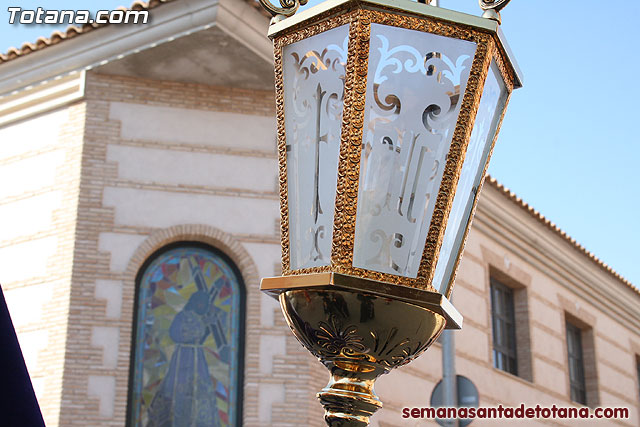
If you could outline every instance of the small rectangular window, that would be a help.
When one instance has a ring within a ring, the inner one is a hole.
[[[637,355],[636,358],[637,379],[638,383],[638,396],[640,400],[640,356]]]
[[[568,322],[566,324],[567,344],[568,360],[570,384],[570,390],[571,400],[586,405],[587,403],[585,375],[582,339],[582,332],[580,328]]]
[[[501,370],[508,372],[514,375],[518,375],[516,340],[516,331],[514,301],[514,294],[512,289],[492,279],[491,284],[491,298],[492,318],[494,367]]]

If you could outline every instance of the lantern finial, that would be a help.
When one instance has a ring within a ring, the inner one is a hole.
[[[500,25],[501,21],[500,11],[508,4],[510,0],[479,0],[480,7],[484,10],[483,17],[497,21]]]
[[[300,5],[305,5],[308,0],[279,0],[281,7],[274,6],[269,0],[258,0],[264,9],[268,12],[273,16],[275,21],[277,21],[293,15],[295,14],[298,9]]]

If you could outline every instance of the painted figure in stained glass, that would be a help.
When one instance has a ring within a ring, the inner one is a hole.
[[[233,424],[237,376],[238,283],[229,266],[212,253],[200,248],[181,248],[164,253],[146,269],[140,285],[140,293],[133,397],[132,424],[137,426],[156,427],[208,426],[223,427]]]

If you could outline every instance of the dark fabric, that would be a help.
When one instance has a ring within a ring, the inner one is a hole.
[[[0,286],[0,426],[38,427],[45,425],[30,379],[1,288]]]

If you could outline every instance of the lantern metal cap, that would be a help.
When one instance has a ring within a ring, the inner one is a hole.
[[[433,311],[446,318],[446,329],[462,329],[463,317],[445,296],[437,292],[382,282],[331,272],[317,273],[266,278],[262,278],[260,289],[277,299],[280,293],[287,290],[311,288],[344,289],[353,290],[407,302]]]
[[[268,30],[268,36],[271,40],[283,33],[294,30],[301,26],[307,21],[322,14],[324,19],[355,9],[388,10],[399,12],[405,14],[444,21],[468,26],[489,32],[495,35],[504,51],[507,61],[512,68],[515,76],[514,89],[522,87],[522,74],[501,30],[499,22],[494,20],[463,13],[426,4],[419,3],[407,0],[328,0],[294,15],[273,23]]]

